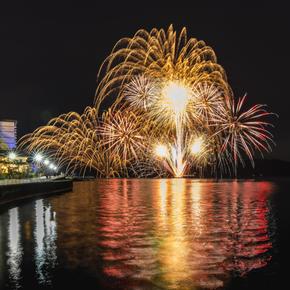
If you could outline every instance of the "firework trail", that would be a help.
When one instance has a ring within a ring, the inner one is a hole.
[[[86,108],[83,114],[71,112],[51,120],[48,124],[23,137],[20,144],[30,152],[42,152],[53,156],[68,173],[94,171],[98,177],[147,176],[172,176],[179,177],[191,174],[202,175],[204,171],[237,174],[236,170],[239,163],[243,164],[246,156],[254,166],[254,152],[269,152],[273,144],[272,135],[268,129],[272,125],[265,119],[273,114],[267,111],[265,105],[255,105],[245,110],[245,97],[235,100],[224,70],[218,63],[213,49],[195,38],[188,38],[185,27],[178,35],[171,24],[167,31],[155,28],[148,32],[142,28],[131,38],[124,38],[118,41],[111,53],[100,66],[94,105]],[[100,109],[107,99],[111,105],[105,112],[101,113]]]

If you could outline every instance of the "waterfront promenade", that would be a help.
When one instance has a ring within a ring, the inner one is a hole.
[[[65,178],[65,176],[63,175],[57,175],[59,176],[54,176],[47,178],[44,176],[45,177],[40,177],[21,179],[8,179],[0,180],[0,187],[3,186],[7,185],[22,184],[32,183],[45,182],[57,180]]]
[[[63,176],[57,176],[49,178],[43,178],[17,179],[9,179],[0,181],[0,205],[9,204],[7,203],[15,202],[44,195],[64,193],[65,192],[72,191],[73,187],[73,182],[71,179],[67,179]]]

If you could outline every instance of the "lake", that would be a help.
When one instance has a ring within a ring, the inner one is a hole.
[[[97,181],[75,182],[73,192],[29,201],[0,211],[0,289],[85,289],[124,289],[128,290],[197,289],[287,289],[277,284],[287,281],[289,256],[290,234],[289,180],[260,180],[222,181],[187,179],[102,179]]]

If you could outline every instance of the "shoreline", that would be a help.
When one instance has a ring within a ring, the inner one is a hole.
[[[12,203],[25,201],[25,200],[42,196],[65,193],[73,190],[73,181],[69,179],[60,179],[56,180],[44,180],[40,182],[38,181],[32,181],[28,183],[4,184],[0,185],[0,207],[8,205]]]

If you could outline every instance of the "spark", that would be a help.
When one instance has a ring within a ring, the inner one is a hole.
[[[203,137],[199,137],[195,139],[191,147],[191,153],[195,155],[200,153],[201,152],[203,148],[203,144],[204,142],[202,138]]]
[[[131,81],[126,85],[125,84],[124,94],[125,98],[129,101],[131,107],[139,108],[147,110],[148,109],[153,105],[156,100],[156,98],[158,94],[158,85],[155,81],[155,83],[148,78],[143,75],[139,75],[137,76],[133,76]]]
[[[169,109],[173,111],[175,115],[179,115],[183,113],[186,109],[188,102],[190,98],[190,89],[179,82],[175,82],[171,81],[163,88],[162,93],[163,97],[162,101],[166,107],[167,105]]]
[[[114,155],[118,154],[117,155],[123,159],[124,163],[133,158],[137,158],[144,151],[145,145],[145,137],[142,131],[144,128],[145,124],[140,122],[137,117],[133,112],[129,111],[117,111],[116,113],[109,111],[103,116],[102,126],[100,128],[100,132],[103,138],[102,144],[106,146],[109,151]]]
[[[168,155],[168,150],[166,146],[164,145],[159,145],[161,144],[157,145],[156,144],[155,151],[154,149],[156,155],[159,157],[164,158],[162,157],[167,157]]]
[[[244,97],[239,99],[237,103],[233,100],[231,105],[229,111],[223,111],[221,115],[216,115],[214,120],[218,127],[216,134],[222,136],[223,143],[221,147],[221,151],[231,150],[233,158],[234,168],[235,170],[239,159],[243,165],[244,161],[242,154],[244,152],[254,167],[254,154],[257,149],[262,155],[263,151],[267,152],[271,152],[271,145],[273,144],[272,135],[267,127],[273,126],[270,123],[260,119],[273,114],[266,111],[265,105],[259,104],[252,106],[247,110],[243,110],[246,98],[246,94]]]
[[[245,96],[236,102],[223,67],[219,65],[214,50],[203,41],[188,37],[184,27],[178,35],[171,24],[167,30],[154,28],[150,32],[143,29],[136,32],[134,36],[121,39],[114,47],[111,53],[103,62],[98,73],[98,82],[93,106],[87,107],[83,113],[69,112],[51,120],[48,124],[23,137],[20,143],[29,152],[39,152],[56,161],[59,167],[64,167],[67,173],[84,173],[94,171],[97,177],[157,176],[173,176],[178,177],[197,173],[201,176],[203,171],[208,170],[214,174],[227,172],[236,174],[239,162],[243,164],[245,158],[249,158],[253,166],[255,153],[269,152],[273,144],[273,137],[269,129],[271,125],[266,119],[274,114],[267,111],[265,105],[257,104],[245,110]],[[100,112],[100,108],[111,104],[105,112]]]

